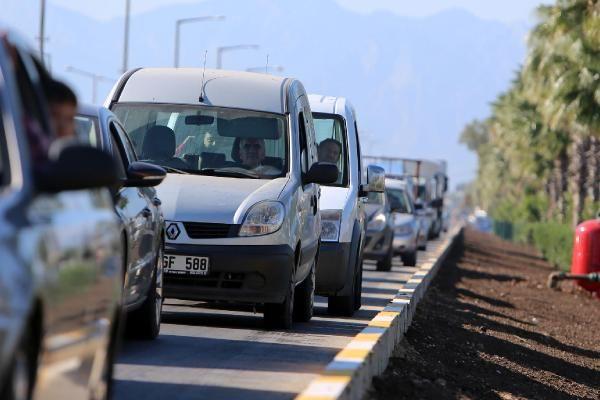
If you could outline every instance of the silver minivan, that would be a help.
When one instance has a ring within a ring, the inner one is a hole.
[[[384,178],[383,171],[376,171],[369,167],[367,172],[370,186],[364,185],[359,138],[355,110],[346,98],[315,95],[309,95],[318,146],[319,161],[335,163],[340,173],[337,180],[333,183],[322,187],[320,209],[322,225],[321,243],[317,268],[316,293],[328,297],[328,311],[333,314],[351,315],[361,307],[362,278],[362,262],[366,220],[364,206],[369,190],[382,192],[384,188]]]
[[[315,271],[321,233],[319,206],[319,184],[335,182],[339,176],[336,164],[319,162],[311,110],[305,90],[298,80],[259,74],[188,68],[150,68],[130,71],[119,80],[106,104],[118,116],[127,130],[141,160],[161,165],[169,174],[157,189],[165,217],[166,241],[164,263],[164,297],[193,300],[239,302],[263,305],[265,321],[269,327],[290,328],[292,320],[307,321],[312,317],[315,286]]]

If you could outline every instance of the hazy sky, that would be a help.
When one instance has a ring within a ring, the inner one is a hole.
[[[522,21],[531,18],[534,8],[544,1],[536,0],[335,0],[341,5],[358,12],[371,12],[379,10],[386,10],[394,12],[400,15],[411,16],[426,16],[450,8],[463,8],[482,18],[499,20],[504,22],[511,21]],[[123,15],[125,0],[90,0],[84,1],[62,0],[47,0],[51,3],[80,12],[92,17],[100,19],[107,19]],[[148,11],[161,6],[178,3],[196,3],[204,0],[131,0],[132,13],[138,13]],[[17,0],[21,2],[28,3],[35,5],[37,0]],[[0,0],[0,6],[5,2],[11,2],[15,0]]]

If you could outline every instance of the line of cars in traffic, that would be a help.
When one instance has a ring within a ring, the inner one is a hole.
[[[345,98],[307,94],[300,80],[259,74],[192,68],[139,68],[122,75],[102,107],[80,107],[76,120],[78,140],[56,139],[48,123],[46,81],[52,79],[29,49],[10,33],[2,33],[0,52],[0,175],[2,179],[0,245],[5,262],[0,272],[0,393],[1,399],[65,398],[105,398],[110,396],[113,363],[120,335],[121,316],[126,312],[126,333],[138,338],[152,339],[159,335],[163,298],[254,304],[263,311],[266,327],[288,329],[294,321],[309,321],[313,315],[315,294],[326,296],[331,314],[352,315],[361,305],[363,258],[377,259],[380,271],[390,270],[393,257],[399,253],[405,265],[415,265],[417,248],[425,246],[427,237],[412,199],[411,180],[386,178],[384,169],[373,165],[363,166],[355,110]]]

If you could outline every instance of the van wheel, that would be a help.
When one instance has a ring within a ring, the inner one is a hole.
[[[355,287],[354,294],[354,310],[356,311],[360,309],[362,305],[362,287],[363,279],[362,256],[357,262],[358,266],[358,270]]]
[[[413,252],[402,254],[401,257],[402,261],[405,266],[416,266],[417,258],[417,253],[418,252],[414,251]]]
[[[272,329],[291,329],[294,311],[294,299],[295,287],[293,278],[291,278],[286,296],[283,303],[266,303],[264,306],[264,321],[267,328]]]
[[[7,377],[0,394],[0,399],[13,400],[27,400],[31,398],[33,387],[35,383],[37,354],[32,351],[35,347],[31,340],[29,335],[25,334],[15,354]]]
[[[313,315],[315,290],[315,268],[316,262],[314,259],[310,272],[303,282],[296,288],[294,300],[294,320],[301,322],[306,322],[310,321]]]
[[[384,259],[380,261],[377,262],[376,270],[379,271],[390,271],[392,267],[393,253],[393,246],[391,242],[387,253]]]
[[[344,296],[328,296],[328,313],[332,315],[352,316],[357,309],[360,308],[360,299],[362,292],[362,265],[354,265],[354,277],[352,283],[351,294]]]
[[[426,251],[427,249],[427,244],[425,241],[425,243],[419,246],[418,245],[418,250],[422,251]]]
[[[164,243],[161,242],[158,252],[152,277],[152,282],[147,295],[146,299],[140,308],[130,313],[127,317],[127,333],[133,337],[144,340],[153,340],[159,335],[160,331],[161,318],[163,303],[163,257]]]

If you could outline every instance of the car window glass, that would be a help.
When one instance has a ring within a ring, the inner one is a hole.
[[[7,154],[8,154],[5,140],[3,119],[2,118],[3,113],[1,112],[2,110],[0,108],[0,186],[6,186],[9,182],[9,174],[8,161]]]
[[[123,129],[119,124],[115,123],[114,127],[117,133],[121,144],[126,154],[129,163],[133,162],[137,160],[137,154],[129,138]]]
[[[113,111],[122,123],[139,159],[163,166],[194,173],[239,173],[241,177],[257,177],[269,179],[285,175],[288,169],[287,139],[288,141],[287,122],[283,115],[271,113],[218,107],[160,104],[124,104],[116,104]]]
[[[79,139],[84,143],[89,144],[95,147],[99,147],[101,142],[100,137],[99,123],[98,118],[86,115],[77,115],[75,118],[75,125],[76,133]]]
[[[409,206],[405,192],[401,189],[387,189],[386,192],[389,199],[390,206],[394,208],[396,212],[403,213],[411,213],[411,210]]]
[[[330,114],[313,113],[313,119],[315,130],[317,145],[318,160],[321,162],[329,162],[337,165],[339,172],[337,181],[329,186],[348,186],[348,176],[347,165],[348,161],[347,152],[347,133],[344,122],[341,117]]]
[[[124,154],[123,155],[123,150],[119,140],[117,131],[113,123],[111,121],[110,126],[110,130],[112,146],[111,145],[113,157],[115,158],[117,170],[118,175],[120,179],[126,179],[126,165],[128,164]]]

